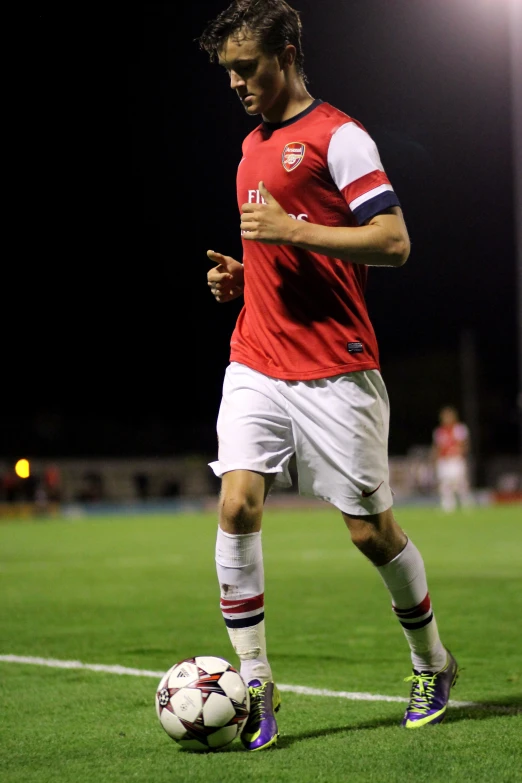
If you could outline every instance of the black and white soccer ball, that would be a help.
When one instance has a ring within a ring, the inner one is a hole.
[[[184,748],[195,751],[216,751],[228,745],[241,734],[250,712],[250,699],[248,687],[237,669],[223,658],[214,656],[199,656],[183,660],[173,665],[160,680],[156,692],[156,711],[161,725],[167,734]]]

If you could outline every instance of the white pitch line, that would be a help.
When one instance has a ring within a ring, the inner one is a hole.
[[[0,662],[28,664],[67,669],[82,669],[122,675],[153,677],[160,679],[165,672],[158,672],[147,670],[129,668],[117,665],[87,664],[80,661],[72,661],[34,657],[9,655],[0,655]]]
[[[129,668],[117,665],[89,664],[78,661],[72,661],[25,656],[5,655],[0,655],[0,662],[37,665],[65,669],[81,669],[121,675],[152,677],[161,679],[165,672],[159,672],[148,670]],[[408,702],[409,698],[359,692],[336,691],[284,684],[278,684],[278,690],[303,695],[312,696],[333,697],[351,700],[395,702]],[[455,707],[481,707],[480,703],[465,701],[455,701],[449,700],[448,705]]]

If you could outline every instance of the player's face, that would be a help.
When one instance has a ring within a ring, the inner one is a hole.
[[[246,112],[250,115],[261,114],[270,117],[270,110],[274,108],[282,94],[285,86],[285,76],[277,55],[268,55],[262,52],[258,44],[251,37],[242,37],[238,40],[231,36],[226,42],[219,54],[219,63],[229,74],[231,88],[234,89]]]
[[[441,411],[441,423],[446,426],[454,424],[457,420],[455,412],[451,409],[448,408]]]

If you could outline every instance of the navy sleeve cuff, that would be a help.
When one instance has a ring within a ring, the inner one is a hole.
[[[394,206],[400,206],[399,200],[394,191],[386,191],[365,202],[355,209],[353,213],[359,225],[363,225],[368,220],[387,209]]]

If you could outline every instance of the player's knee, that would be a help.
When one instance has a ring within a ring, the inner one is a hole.
[[[359,524],[352,524],[349,526],[349,530],[352,541],[356,547],[366,554],[367,551],[375,547],[376,540],[378,536],[376,529],[370,523],[361,523]]]
[[[387,563],[403,549],[407,542],[407,537],[395,520],[391,510],[367,519],[350,517],[343,515],[351,536],[352,541],[357,548],[376,565],[382,565]]]
[[[371,521],[358,517],[353,517],[343,514],[344,519],[349,531],[353,544],[364,553],[373,547],[379,532]]]
[[[259,529],[263,507],[261,502],[247,494],[235,493],[221,497],[219,510],[220,522],[221,527],[227,532],[240,534],[249,533]]]

